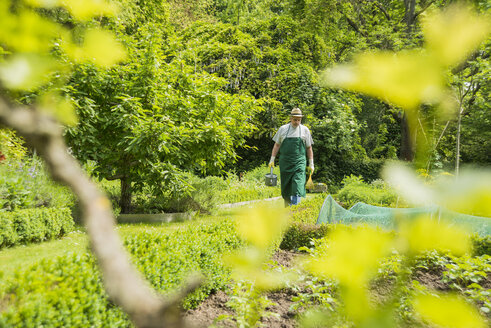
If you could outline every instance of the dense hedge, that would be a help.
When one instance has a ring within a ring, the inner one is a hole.
[[[130,327],[131,323],[123,312],[109,300],[102,286],[101,278],[94,259],[88,252],[82,255],[68,255],[54,259],[45,260],[16,272],[0,283],[0,298],[1,302],[0,327]],[[137,233],[126,238],[125,245],[131,254],[137,267],[157,290],[164,294],[177,288],[190,273],[200,271],[206,276],[206,282],[202,287],[187,297],[184,303],[184,308],[191,308],[207,297],[211,292],[224,287],[229,280],[230,273],[219,260],[224,252],[240,247],[242,243],[236,233],[234,223],[230,220],[223,220],[211,224],[191,225],[172,232],[162,232],[158,230]]]
[[[37,242],[54,239],[62,236],[74,229],[74,223],[72,218],[70,209],[66,208],[35,208],[31,209],[24,209],[11,212],[0,212],[0,248],[2,247],[25,244],[33,242]]]

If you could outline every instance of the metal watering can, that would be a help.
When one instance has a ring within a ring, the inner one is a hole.
[[[270,173],[265,175],[265,182],[266,186],[276,186],[277,184],[277,175],[275,174],[273,174],[273,167],[271,167]]]

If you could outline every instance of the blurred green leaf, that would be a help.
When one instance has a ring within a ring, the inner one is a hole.
[[[415,297],[414,304],[415,311],[426,321],[436,326],[444,328],[484,328],[487,326],[485,321],[476,309],[460,297],[453,295],[448,295],[440,294],[438,295],[420,295]]]
[[[325,72],[323,76],[325,81],[329,85],[342,87],[354,91],[362,92],[407,109],[414,109],[423,102],[435,101],[441,99],[445,89],[444,76],[438,64],[433,57],[429,56],[422,50],[415,50],[397,53],[385,52],[364,53],[355,57],[353,64],[341,65]]]
[[[48,81],[51,76],[51,73],[60,67],[57,61],[51,57],[31,54],[16,54],[0,64],[0,79],[4,85],[11,89],[29,90],[39,86]]]
[[[385,255],[389,253],[392,240],[389,234],[385,233],[374,228],[362,226],[351,231],[340,227],[334,231],[325,242],[325,246],[315,258],[306,262],[306,268],[317,275],[336,279],[342,284],[348,286],[363,286],[372,277],[375,272],[379,262]]]
[[[0,1],[0,43],[5,44],[10,50],[14,50],[20,52],[45,53],[52,47],[54,38],[58,36],[61,32],[62,28],[58,25],[41,16],[34,12],[25,10],[20,10],[15,14],[11,13],[9,7],[11,1]]]
[[[114,2],[110,3],[104,0],[59,0],[60,4],[64,7],[68,9],[73,16],[78,20],[84,21],[96,16],[112,16],[118,13],[118,7]],[[46,2],[42,0],[36,0],[44,2]]]
[[[431,55],[438,59],[441,64],[445,66],[453,66],[464,60],[480,43],[488,37],[491,27],[489,17],[482,16],[478,15],[462,4],[458,4],[450,7],[448,9],[429,16],[424,23],[423,30],[426,41],[426,48]]]
[[[63,48],[70,57],[76,61],[89,61],[103,67],[108,67],[126,59],[126,52],[120,43],[118,43],[112,33],[99,29],[89,29],[85,34],[85,39],[82,47],[80,47],[71,43],[64,43]]]
[[[428,216],[420,216],[419,218],[409,221],[403,221],[399,226],[399,246],[403,253],[421,253],[432,250],[437,250],[445,252],[449,251],[456,255],[463,255],[471,250],[470,232],[465,230],[462,226],[446,224]]]

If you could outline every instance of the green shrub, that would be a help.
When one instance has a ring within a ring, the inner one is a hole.
[[[229,270],[225,268],[221,260],[222,253],[241,247],[242,243],[236,232],[235,224],[228,220],[223,220],[217,223],[209,225],[196,225],[168,234],[149,232],[140,233],[126,239],[125,245],[130,252],[137,260],[136,264],[139,269],[158,291],[165,292],[172,290],[179,286],[185,276],[193,272],[202,272],[207,278],[206,283],[196,291],[188,296],[184,304],[185,308],[195,307],[203,300],[207,298],[211,292],[223,289],[229,280]]]
[[[285,232],[280,245],[280,249],[291,250],[298,250],[301,246],[309,247],[312,239],[316,239],[324,237],[329,230],[329,226],[325,225],[316,225],[317,217],[319,213],[326,195],[327,194],[318,194],[304,200],[298,205],[291,207],[292,223]]]
[[[369,184],[364,182],[361,176],[355,176],[351,175],[343,180],[343,188],[338,192],[337,197],[340,202],[347,208],[350,208],[358,202],[362,202],[370,205],[390,207],[404,207],[406,206],[399,197],[395,191],[391,189],[388,185],[381,180],[376,180]]]
[[[14,278],[7,281],[5,290],[0,291],[4,306],[0,315],[0,327],[123,327],[132,327],[124,312],[109,301],[103,288],[102,281],[93,257],[87,253],[82,255],[67,255],[54,259],[44,260],[21,271],[16,272]]]
[[[317,220],[319,213],[327,194],[321,193],[323,194],[316,194],[306,199],[302,200],[300,204],[291,207],[292,222],[299,223],[311,224],[315,224]]]
[[[2,302],[2,310],[0,314],[0,327],[133,327],[126,315],[108,299],[102,285],[101,278],[94,259],[89,253],[81,255],[72,254],[54,259],[45,260],[16,272],[0,285],[0,298]],[[193,272],[202,272],[206,278],[205,284],[185,299],[184,308],[188,309],[195,306],[212,292],[225,287],[230,278],[229,270],[224,267],[220,260],[223,253],[242,246],[233,222],[228,219],[206,225],[189,225],[173,232],[163,232],[159,230],[150,230],[129,235],[124,243],[137,267],[157,291],[165,294],[174,290],[182,284],[187,275]]]
[[[287,250],[297,250],[301,247],[311,247],[311,243],[312,239],[317,239],[322,238],[326,236],[330,230],[330,225],[320,225],[300,223],[293,223],[287,230],[284,235],[283,239],[280,245],[280,249]]]
[[[11,161],[7,163],[0,163],[0,211],[12,211],[20,209],[43,207],[73,207],[75,200],[75,196],[67,188],[53,182],[47,173],[41,160],[35,156],[18,162]]]
[[[488,255],[491,256],[491,236],[487,236],[481,237],[477,235],[473,235],[472,237],[473,251],[473,255],[476,256]]]
[[[191,187],[187,192],[182,190],[172,191],[164,191],[157,197],[153,196],[148,187],[141,192],[135,195],[134,200],[134,211],[142,213],[176,212],[197,211],[204,213],[210,213],[220,204],[233,203],[252,200],[257,200],[279,196],[281,192],[279,185],[275,187],[266,186],[264,180],[267,168],[261,167],[254,170],[250,173],[246,173],[242,179],[235,175],[231,174],[225,178],[214,176],[210,176],[203,178],[187,173],[185,178]]]
[[[70,209],[66,208],[39,208],[35,209],[25,209],[12,212],[0,212],[0,247],[3,247],[43,241],[58,238],[73,230],[74,224]]]

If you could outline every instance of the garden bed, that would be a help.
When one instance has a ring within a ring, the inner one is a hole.
[[[230,299],[230,295],[223,291],[218,291],[206,299],[195,309],[188,310],[184,313],[184,317],[192,323],[200,326],[207,327],[213,325],[216,327],[237,327],[237,323],[234,317],[234,310],[226,304]],[[267,293],[267,298],[276,304],[266,309],[279,315],[278,317],[261,319],[261,323],[266,327],[271,328],[287,328],[298,327],[298,318],[299,312],[291,309],[294,304],[293,298],[299,296],[303,293],[312,293],[306,286],[298,288],[287,288]],[[451,283],[444,281],[444,272],[447,271],[440,268],[435,268],[429,269],[421,268],[415,270],[412,276],[412,280],[430,290],[436,290],[444,292],[455,291]],[[383,277],[373,280],[370,286],[371,298],[374,303],[383,303],[389,298],[393,290],[393,286],[394,280],[390,277]],[[291,267],[293,261],[303,254],[291,251],[279,250],[273,255],[273,260],[277,265],[285,267]],[[489,289],[491,285],[491,272],[487,272],[487,277],[480,281],[479,284],[484,289]],[[217,319],[226,316],[233,319],[223,320]]]

